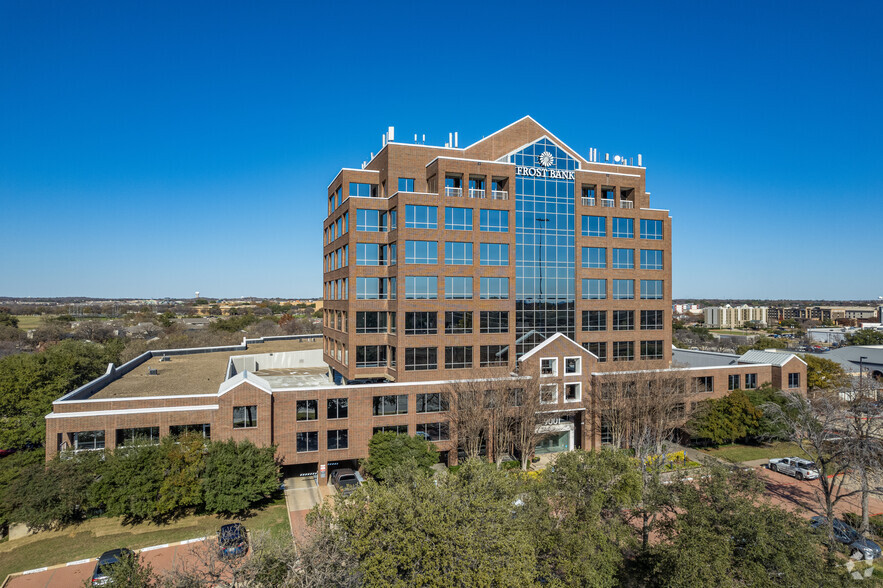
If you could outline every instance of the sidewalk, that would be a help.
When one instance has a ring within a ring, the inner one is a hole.
[[[302,537],[306,524],[306,516],[313,508],[324,500],[332,499],[336,492],[335,488],[330,484],[320,486],[314,477],[293,477],[285,479],[285,495],[292,535],[296,537]]]

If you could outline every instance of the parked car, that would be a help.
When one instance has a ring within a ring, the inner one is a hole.
[[[353,493],[361,484],[362,480],[358,473],[351,469],[346,468],[342,468],[333,471],[331,474],[331,482],[342,496],[346,497]]]
[[[109,568],[124,558],[134,556],[134,552],[126,548],[120,548],[105,552],[99,557],[91,578],[91,584],[94,586],[102,586],[110,584],[111,580],[108,574]]]
[[[248,541],[247,532],[244,526],[240,523],[230,523],[222,526],[218,532],[218,542],[219,554],[221,558],[237,557],[245,554],[248,550]]]
[[[854,552],[856,551],[863,555],[865,559],[874,559],[881,556],[881,548],[877,543],[865,538],[854,528],[839,519],[834,519],[833,524],[834,537],[839,542],[849,546]],[[827,521],[826,517],[820,516],[815,516],[811,518],[811,526],[815,529],[824,529],[827,525]]]
[[[768,466],[770,470],[792,476],[800,480],[810,480],[819,478],[819,473],[816,466],[813,462],[795,457],[789,457],[787,458],[778,458],[770,459]]]

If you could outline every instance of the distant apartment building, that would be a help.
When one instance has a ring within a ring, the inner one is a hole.
[[[778,307],[774,306],[767,309],[767,324],[776,324],[781,321],[790,319],[801,320],[814,320],[822,322],[854,321],[879,319],[880,308],[870,307],[805,306]]]
[[[695,303],[690,303],[688,304],[674,304],[672,307],[674,314],[697,314],[701,313],[701,309],[699,305]]]
[[[704,309],[705,325],[712,328],[724,328],[741,327],[749,323],[756,323],[763,326],[767,325],[768,307],[754,307],[747,305],[743,305],[734,307],[730,305],[726,305],[722,307],[707,307]]]

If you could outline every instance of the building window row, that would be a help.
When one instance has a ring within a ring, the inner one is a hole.
[[[348,266],[348,245],[344,245],[325,256],[325,271],[328,272]]]
[[[383,244],[365,243],[357,243],[356,248],[357,266],[382,266],[395,265],[397,257],[397,244],[394,242],[387,245]]]
[[[438,299],[437,287],[438,280],[437,276],[405,276],[405,299]],[[480,287],[479,295],[481,299],[509,299],[509,279],[504,277],[480,277],[479,283]],[[473,299],[473,277],[447,276],[445,280],[445,299]]]
[[[356,283],[357,291],[356,300],[365,299],[396,299],[396,277],[387,278],[375,277],[356,277]]]
[[[608,326],[608,310],[587,310],[582,312],[582,331],[606,331]],[[662,330],[664,326],[664,310],[640,310],[640,330]],[[626,310],[614,310],[612,320],[612,330],[635,330],[634,320],[636,311]]]
[[[327,226],[324,231],[324,244],[329,244],[346,233],[348,232],[349,224],[349,213],[347,212],[341,215],[332,223]]]
[[[607,299],[607,279],[582,278],[582,298],[590,300],[602,300]],[[635,299],[634,280],[628,279],[611,279],[610,284],[610,299],[617,300]],[[640,299],[663,299],[664,293],[663,280],[640,280]]]
[[[324,298],[327,300],[344,300],[348,299],[348,278],[342,278],[325,282],[324,289]]]
[[[582,247],[582,267],[589,269],[604,269],[608,268],[607,259],[607,249],[602,247]],[[635,249],[612,248],[610,252],[611,262],[609,266],[613,269],[635,269]],[[663,270],[663,250],[650,250],[640,249],[640,269],[651,270]]]
[[[595,237],[607,237],[607,217],[584,215],[581,219],[581,228],[582,236]],[[611,233],[612,238],[631,239],[635,237],[634,218],[611,217]],[[641,239],[654,240],[661,240],[663,237],[661,220],[640,219],[639,226],[639,235]]]

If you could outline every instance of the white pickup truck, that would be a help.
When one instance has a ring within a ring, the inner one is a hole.
[[[787,458],[775,458],[769,460],[769,469],[773,471],[792,476],[800,480],[811,480],[819,478],[819,473],[816,466],[813,462],[795,457],[789,457]]]

